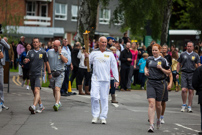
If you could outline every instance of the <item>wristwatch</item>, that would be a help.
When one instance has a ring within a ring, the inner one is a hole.
[[[48,73],[48,75],[51,75],[51,73]]]
[[[58,55],[63,55],[61,53]]]

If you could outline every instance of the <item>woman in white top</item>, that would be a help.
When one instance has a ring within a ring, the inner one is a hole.
[[[90,72],[87,72],[87,66],[84,65],[85,55],[84,56],[85,52],[85,47],[83,47],[82,50],[80,50],[77,56],[77,58],[81,59],[80,60],[78,72],[76,79],[77,85],[78,85],[79,95],[90,95],[89,88],[89,82],[90,76]],[[84,78],[85,76],[85,93],[83,93],[82,88],[83,88],[82,86],[82,82]]]

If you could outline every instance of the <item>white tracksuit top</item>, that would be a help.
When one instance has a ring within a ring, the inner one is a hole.
[[[119,82],[119,76],[118,71],[117,62],[115,58],[113,53],[109,50],[107,49],[106,51],[102,52],[101,53],[100,49],[96,49],[92,51],[89,56],[89,61],[90,65],[93,64],[93,71],[92,80],[101,81],[110,81],[111,76],[110,75],[110,69],[112,69],[113,75],[116,81]]]

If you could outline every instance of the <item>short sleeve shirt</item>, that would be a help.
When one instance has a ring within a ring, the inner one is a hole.
[[[43,66],[45,61],[46,63],[48,60],[48,58],[46,52],[40,49],[39,51],[35,52],[34,50],[30,50],[27,54],[27,58],[29,58],[30,62],[29,68],[31,69],[29,71],[30,75],[35,75],[39,76],[37,75],[42,75],[42,71],[43,73],[42,68],[45,66]]]
[[[189,53],[186,51],[182,53],[179,58],[178,61],[181,65],[181,71],[184,72],[190,73],[194,72],[196,68],[195,69],[195,64],[201,63],[200,62],[200,58],[198,54],[194,52],[190,53]]]
[[[160,56],[157,58],[153,58],[155,57],[152,56],[148,57],[148,58],[146,62],[146,66],[149,70],[149,74],[148,79],[157,80],[162,80],[166,78],[166,76],[161,70],[157,68],[157,65],[161,65],[162,67],[163,68],[167,70],[170,68],[170,67],[166,59]]]

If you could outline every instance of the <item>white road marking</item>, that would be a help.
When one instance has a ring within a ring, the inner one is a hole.
[[[197,132],[201,132],[200,131],[187,127],[177,123],[174,124],[185,129],[186,129],[199,133]]]
[[[178,128],[174,128],[176,130],[180,130]]]
[[[54,130],[58,130],[59,129],[55,126],[54,125],[53,121],[52,123],[50,119],[50,124],[51,128],[56,129]]]

